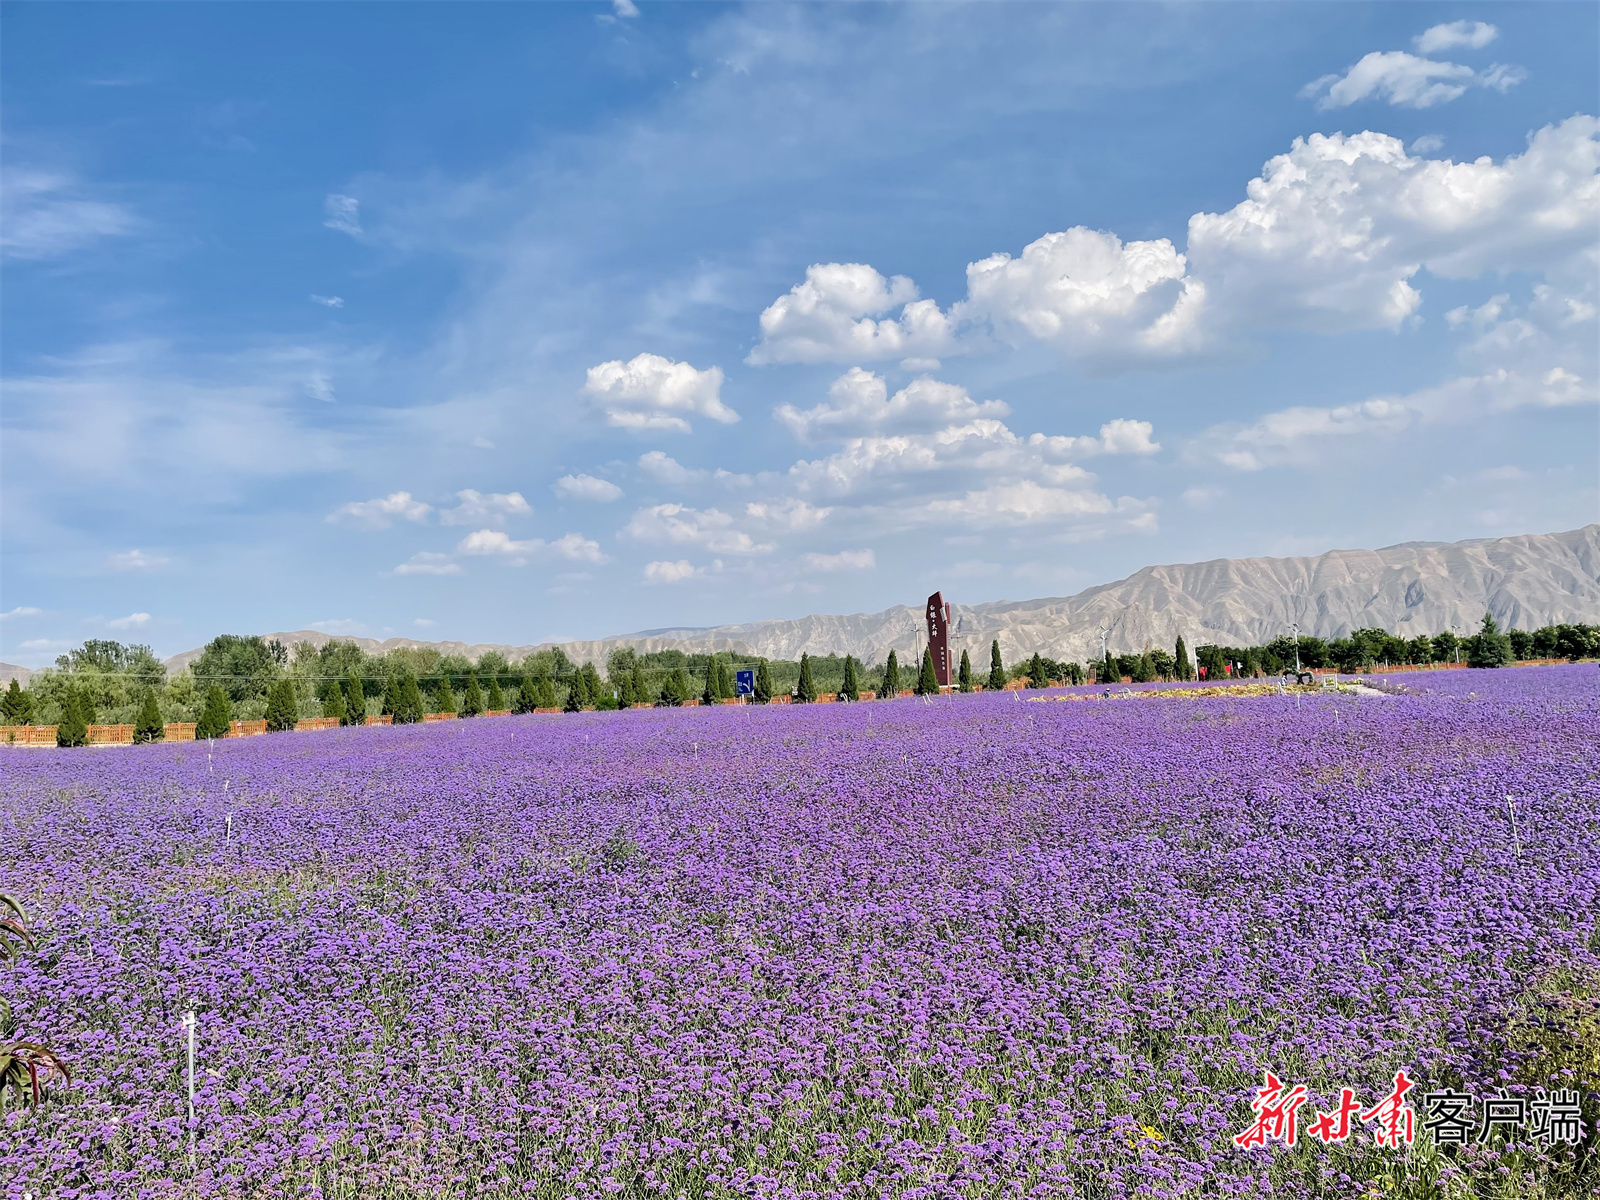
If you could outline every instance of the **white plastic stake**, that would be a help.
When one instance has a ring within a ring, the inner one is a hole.
[[[232,814],[228,813],[226,816],[226,827],[225,842],[231,842],[231,834]]]
[[[187,1059],[189,1150],[192,1167],[195,1149],[194,1111],[196,1016],[192,1008],[184,1013],[183,1024],[187,1031]]]
[[[1517,829],[1514,800],[1510,795],[1506,795],[1506,800],[1510,817],[1514,842],[1514,846],[1516,857],[1520,859],[1520,842]]]

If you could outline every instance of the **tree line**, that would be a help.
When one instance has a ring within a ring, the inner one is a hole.
[[[223,635],[212,640],[186,669],[171,675],[147,646],[93,639],[58,659],[54,670],[40,671],[24,689],[15,678],[0,699],[0,722],[57,726],[61,744],[82,744],[89,724],[134,724],[136,741],[158,740],[165,722],[196,722],[196,737],[222,736],[232,720],[265,720],[270,730],[290,729],[303,717],[323,717],[360,725],[368,716],[387,715],[397,723],[419,722],[430,712],[470,717],[493,711],[580,710],[682,705],[694,698],[708,704],[735,697],[735,673],[753,671],[755,703],[784,695],[803,704],[830,692],[850,702],[869,690],[881,696],[939,691],[931,652],[924,650],[918,669],[903,669],[893,649],[879,668],[849,656],[802,654],[798,660],[775,660],[729,652],[706,654],[614,648],[601,671],[594,663],[576,664],[557,646],[512,662],[495,650],[475,661],[419,646],[373,656],[353,642],[297,643],[292,649],[257,636]],[[1452,632],[1402,639],[1375,628],[1338,639],[1283,635],[1261,646],[1198,645],[1192,658],[1181,637],[1170,654],[1157,646],[1084,664],[1035,655],[1006,667],[997,640],[991,644],[989,670],[980,679],[963,649],[955,685],[958,691],[997,690],[1018,679],[1036,687],[1125,678],[1140,682],[1195,679],[1282,674],[1298,666],[1355,672],[1387,665],[1460,662],[1473,667],[1494,667],[1523,659],[1600,657],[1600,626],[1561,623],[1536,630],[1501,632],[1487,613],[1477,633],[1461,638]]]

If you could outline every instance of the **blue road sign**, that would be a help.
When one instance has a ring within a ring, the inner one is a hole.
[[[738,670],[735,675],[736,695],[740,696],[753,695],[754,691],[755,674],[754,670]]]

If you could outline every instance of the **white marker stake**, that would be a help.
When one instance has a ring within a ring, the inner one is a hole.
[[[1505,797],[1508,807],[1508,811],[1510,815],[1516,857],[1520,859],[1520,842],[1517,829],[1515,814],[1514,800],[1509,794]]]
[[[231,834],[232,814],[228,813],[226,816],[226,825],[225,842],[231,842]]]
[[[187,1031],[188,1106],[189,1136],[189,1152],[191,1165],[193,1169],[195,1153],[194,1106],[195,1080],[195,1044],[196,1016],[192,1009],[185,1012],[183,1019],[183,1024]]]

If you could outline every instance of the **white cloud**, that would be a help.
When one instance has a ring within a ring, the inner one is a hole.
[[[795,534],[814,530],[826,520],[833,509],[816,507],[803,500],[791,497],[772,501],[754,502],[748,503],[745,508],[746,516],[751,522],[775,533]]]
[[[809,553],[802,556],[801,562],[808,570],[829,573],[844,571],[873,570],[876,564],[874,551],[870,549],[841,551],[834,554]]]
[[[986,320],[1003,340],[1018,342],[1033,338],[1078,353],[1098,353],[1130,346],[1157,354],[1184,348],[1194,312],[1203,297],[1203,289],[1185,276],[1186,260],[1167,239],[1123,243],[1116,235],[1079,226],[1034,240],[1017,259],[1003,252],[967,266],[968,298],[953,310],[962,320]]]
[[[1429,54],[1463,48],[1480,49],[1488,45],[1498,37],[1499,32],[1496,26],[1480,21],[1459,20],[1454,22],[1432,26],[1414,39],[1414,44],[1420,53]]]
[[[38,615],[43,611],[37,607],[25,606],[19,606],[0,614],[0,621],[22,618]]]
[[[1225,494],[1222,488],[1208,486],[1196,485],[1185,490],[1182,494],[1182,498],[1185,504],[1192,508],[1203,509],[1208,507]]]
[[[687,468],[663,452],[657,450],[647,452],[640,457],[637,464],[642,474],[657,482],[672,485],[680,485],[713,481],[727,484],[746,485],[753,483],[753,475],[730,472],[724,469]]]
[[[1421,109],[1452,101],[1464,94],[1469,87],[1478,86],[1504,92],[1526,79],[1526,72],[1519,67],[1496,64],[1481,73],[1465,65],[1418,57],[1403,51],[1371,52],[1341,75],[1325,75],[1300,90],[1303,98],[1317,97],[1318,110],[1340,109],[1370,98],[1385,100],[1392,106]]]
[[[316,371],[309,376],[306,385],[306,390],[313,398],[330,403],[337,399],[331,381],[331,376],[327,372]]]
[[[724,374],[716,366],[704,370],[654,354],[644,353],[625,363],[620,360],[609,361],[588,369],[585,391],[595,398],[607,417],[608,424],[624,429],[690,432],[691,426],[686,416],[703,416],[722,423],[737,423],[739,415],[723,404],[719,396]]]
[[[922,377],[889,397],[886,383],[875,374],[855,366],[830,385],[830,401],[803,411],[786,404],[775,409],[773,417],[804,441],[829,432],[848,433],[877,429],[933,427],[979,417],[1002,417],[1010,412],[1009,406],[1000,401],[975,402],[963,387]]]
[[[1038,238],[1016,258],[1000,253],[967,266],[968,295],[938,318],[942,353],[968,352],[1003,343],[1041,342],[1101,369],[1228,352],[1267,329],[1294,328],[1326,333],[1397,327],[1419,313],[1423,298],[1413,280],[1422,269],[1447,278],[1473,278],[1484,272],[1549,271],[1592,243],[1600,205],[1596,118],[1578,115],[1533,133],[1523,154],[1461,163],[1410,156],[1399,139],[1376,133],[1311,135],[1269,161],[1234,209],[1191,216],[1183,254],[1167,239],[1124,243],[1113,234],[1079,227]],[[870,319],[916,293],[908,279],[889,280],[861,264],[831,264],[808,269],[807,280],[766,309],[753,362],[866,360],[907,354],[906,322]],[[1494,68],[1475,79],[1486,86],[1508,86],[1514,75]],[[811,430],[809,415],[789,409],[779,419]]]
[[[619,535],[636,541],[696,545],[712,553],[745,555],[769,553],[776,547],[770,543],[759,543],[748,533],[736,527],[735,519],[728,513],[715,509],[698,510],[675,504],[662,504],[637,510]]]
[[[309,298],[312,302],[334,309],[342,308],[346,302],[341,297],[335,296],[325,296],[317,294],[311,294]]]
[[[115,553],[109,556],[108,562],[112,569],[120,571],[158,571],[170,565],[171,559],[164,556],[148,554],[137,548],[124,552]]]
[[[1433,134],[1427,134],[1418,137],[1411,142],[1409,149],[1413,155],[1424,155],[1435,152],[1443,148],[1445,141],[1443,135]]]
[[[432,628],[437,626],[438,622],[432,619],[424,618],[414,618],[412,624],[420,628]]]
[[[959,499],[934,499],[925,506],[926,515],[936,520],[957,522],[968,525],[1033,524],[1045,521],[1112,513],[1116,507],[1108,498],[1090,490],[1052,487],[1030,479],[969,491]]]
[[[622,489],[612,482],[586,474],[572,475],[568,474],[551,486],[556,495],[564,499],[580,501],[604,503],[614,501],[623,495]]]
[[[106,623],[112,628],[119,629],[128,629],[144,625],[151,620],[151,615],[146,612],[136,612],[124,617],[112,619]]]
[[[101,239],[134,233],[138,223],[124,207],[85,196],[78,182],[66,174],[27,168],[10,168],[5,171],[0,192],[0,255],[16,259],[39,260],[61,256],[88,246]]]
[[[620,18],[634,18],[639,16],[639,10],[633,0],[612,0],[615,15]]]
[[[507,517],[532,515],[533,509],[519,492],[484,494],[472,489],[465,489],[455,493],[459,503],[453,508],[439,510],[440,523],[444,525],[462,525],[486,522],[501,524]]]
[[[687,559],[675,561],[651,561],[644,569],[644,576],[649,584],[667,584],[676,583],[703,574],[702,570],[693,566]]]
[[[951,322],[932,300],[918,300],[916,286],[905,275],[886,279],[871,266],[855,263],[830,263],[808,266],[806,280],[769,305],[760,318],[762,340],[746,359],[752,363],[837,361],[841,359],[871,360],[912,356],[936,356],[953,345]],[[897,307],[902,309],[898,318],[873,319]]]
[[[419,552],[406,562],[394,568],[393,573],[397,575],[421,575],[440,576],[457,575],[463,573],[460,565],[450,560],[448,555],[430,552]]]
[[[423,522],[432,510],[432,506],[415,498],[407,491],[397,491],[386,496],[365,501],[348,503],[336,509],[325,518],[329,523],[348,522],[364,528],[377,529],[387,528],[394,518],[415,522]]]
[[[544,559],[559,558],[567,561],[602,563],[609,561],[597,543],[576,533],[569,533],[549,542],[542,539],[512,540],[504,531],[484,529],[471,533],[458,544],[457,553],[468,555],[502,558],[515,567],[537,558]]]
[[[359,237],[363,232],[360,221],[359,202],[356,198],[339,194],[328,194],[324,201],[325,227]]]

